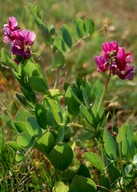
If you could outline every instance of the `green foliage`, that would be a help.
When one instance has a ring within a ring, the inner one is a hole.
[[[98,170],[103,171],[104,171],[105,167],[103,160],[100,158],[100,156],[92,152],[88,152],[84,154],[83,157],[87,159],[91,164],[92,165],[98,169]]]
[[[90,172],[87,166],[86,168],[86,165],[82,164],[81,164],[78,170],[77,175],[80,175],[85,177],[90,178]]]
[[[51,98],[47,97],[45,97],[43,103],[43,105],[46,111],[45,116],[46,114],[47,124],[53,127],[56,127],[62,123],[62,114],[61,109],[59,103],[55,100]]]
[[[60,143],[56,145],[55,146],[52,150],[49,155],[49,158],[51,162],[54,166],[57,169],[61,171],[63,171],[71,164],[73,157],[73,153],[71,148],[68,144],[62,143]]]
[[[59,33],[59,35],[55,39],[53,43],[54,48],[52,49],[57,49],[61,51],[62,55],[63,54],[65,58],[66,56],[71,49],[72,48],[81,40],[86,38],[90,36],[94,31],[94,24],[92,20],[87,18],[88,19],[83,20],[80,18],[79,18],[72,22],[71,26],[63,25]]]
[[[49,131],[45,133],[37,140],[37,143],[36,141],[35,146],[38,150],[42,152],[47,156],[48,156],[50,152],[55,145],[56,143],[55,144],[55,139],[53,135]]]
[[[95,118],[93,115],[92,117],[92,113],[90,114],[86,107],[83,105],[81,105],[80,108],[80,110],[82,114],[89,124],[92,126],[94,122],[93,122]]]
[[[28,133],[33,137],[39,138],[42,134],[42,131],[40,127],[34,117],[30,117],[26,119],[26,122],[25,122]]]
[[[50,31],[48,27],[46,26],[42,20],[42,16],[40,12],[39,11],[37,6],[34,6],[32,10],[31,8],[32,17],[33,15],[34,20],[41,31],[43,36],[46,43],[50,43],[51,41]]]
[[[68,192],[69,190],[69,186],[64,184],[63,182],[60,182],[56,183],[56,184],[53,189],[53,192],[55,191],[56,192],[61,192],[59,191],[64,192]]]
[[[121,149],[122,156],[124,157],[130,155],[130,156],[132,159],[135,153],[134,137],[133,135],[132,128],[131,126],[126,126],[124,125],[120,128],[119,133],[117,137],[117,141]]]
[[[83,19],[79,18],[73,21],[69,26],[64,24],[61,28],[58,34],[56,34],[56,32],[55,28],[51,25],[47,26],[44,24],[42,16],[38,10],[37,6],[34,6],[31,12],[34,19],[34,20],[41,31],[43,35],[46,44],[48,44],[51,48],[52,46],[53,54],[52,63],[52,67],[55,68],[64,66],[65,62],[66,62],[66,58],[68,54],[72,49],[72,48],[76,46],[80,41],[89,37],[93,34],[94,30],[94,25],[93,20],[92,20],[89,18]]]
[[[53,56],[52,63],[52,68],[56,68],[61,67],[63,66],[65,62],[65,58],[60,50],[57,49],[54,54]]]
[[[28,83],[29,83],[31,88],[33,89],[31,90],[34,90],[38,92],[42,92],[43,93],[48,89],[46,80],[44,75],[43,74],[42,70],[39,65],[31,62],[32,61],[28,61],[24,64],[26,65],[23,65],[21,73],[22,77],[20,77],[25,79],[25,75],[28,79]]]
[[[29,132],[22,132],[17,138],[17,143],[20,147],[27,148],[31,148],[29,147],[33,146],[34,140],[32,136],[27,133]]]
[[[65,64],[65,60],[68,54],[72,49],[74,47],[82,40],[87,38],[92,35],[92,34],[94,31],[94,24],[92,20],[87,18],[88,19],[83,20],[79,18],[80,19],[75,20],[70,26],[65,25],[64,24],[60,30],[59,35],[54,39],[53,44],[54,57],[53,58],[53,68],[55,68],[59,66],[63,66]],[[57,59],[56,63],[55,64],[55,59]]]
[[[78,94],[78,88],[74,85],[70,85],[67,89],[67,90],[65,94],[65,103],[68,107],[68,110],[70,114],[74,115],[78,115],[79,111],[79,107],[81,102],[79,99],[79,96],[77,96]]]
[[[37,121],[41,128],[42,127],[44,129],[46,129],[47,125],[46,112],[46,110],[43,105],[39,104],[36,104],[35,106],[35,110]]]
[[[104,144],[104,148],[108,156],[113,159],[117,157],[118,153],[117,151],[117,147],[116,143],[111,135],[107,129],[104,130],[103,138]]]
[[[1,57],[2,61],[4,64],[10,66],[8,67],[12,67],[10,68],[16,71],[17,69],[17,64],[16,66],[15,62],[13,62],[9,53],[6,49],[2,48],[1,51]]]
[[[25,159],[25,156],[23,150],[18,150],[15,156],[16,161],[19,163]]]
[[[18,149],[22,149],[21,148],[16,141],[8,141],[7,144],[9,146],[15,151],[20,150]]]
[[[90,179],[82,176],[76,175],[73,179],[71,185],[70,184],[70,188],[69,192],[77,192],[75,191],[80,192],[85,192],[85,191],[89,192],[93,191],[94,192],[96,191],[96,184]]]
[[[17,112],[15,117],[16,121],[17,121],[21,122],[19,121],[25,122],[26,119],[30,117],[31,117],[31,113],[27,110],[23,108],[20,108]]]

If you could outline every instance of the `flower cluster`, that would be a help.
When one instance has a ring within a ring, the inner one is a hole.
[[[117,42],[116,41],[112,41],[112,42],[103,43],[102,46],[102,54],[101,56],[97,56],[95,57],[95,61],[98,67],[97,71],[101,71],[105,72],[105,71],[109,70],[112,75],[118,75],[118,77],[124,80],[127,79],[132,80],[134,76],[134,70],[135,72],[134,66],[131,65],[132,60],[133,62],[133,58],[130,52],[125,52],[125,51],[123,47],[119,47]]]
[[[19,60],[18,62],[17,57],[20,57],[24,59],[29,59],[31,56],[30,46],[32,46],[34,42],[35,37],[36,37],[34,32],[26,30],[20,29],[20,26],[19,28],[18,23],[15,17],[9,17],[9,21],[8,24],[4,24],[4,26],[3,28],[5,37],[4,38],[4,43],[6,44],[11,43],[11,51],[13,55],[16,55],[16,58],[15,60],[18,64],[19,62]]]

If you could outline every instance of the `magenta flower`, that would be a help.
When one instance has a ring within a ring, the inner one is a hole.
[[[19,33],[20,39],[22,39],[22,40],[25,44],[26,45],[31,45],[29,46],[33,45],[34,41],[36,36],[34,32],[26,30],[21,30]]]
[[[21,56],[21,57],[25,59],[29,59],[31,56],[30,48],[29,47],[25,47],[23,43],[21,43],[23,42],[17,39],[13,41],[12,40],[11,47],[11,51],[13,55]]]
[[[8,24],[4,24],[3,30],[4,32],[5,37],[4,38],[4,43],[7,44],[11,42],[11,41],[15,39],[15,37],[13,33],[15,31],[19,29],[18,24],[18,23],[15,17],[9,17],[9,21]]]
[[[18,23],[15,17],[9,17],[9,28],[13,30],[18,26]]]
[[[16,32],[17,32],[16,30],[14,35],[17,37],[13,42],[12,40],[11,46],[11,50],[13,55],[17,55],[23,57],[25,59],[29,59],[31,56],[31,54],[29,46],[32,46],[34,42],[35,37],[36,37],[34,32],[33,32],[26,30],[20,30],[20,32],[19,30],[17,34]]]
[[[133,62],[133,58],[131,54],[131,53],[128,52],[126,53],[123,47],[119,47],[117,42],[115,41],[112,42],[103,43],[102,46],[102,55],[100,56],[96,56],[94,59],[98,67],[97,71],[102,71],[104,72],[108,70],[110,71],[112,75],[118,75],[118,77],[124,80],[125,79],[133,80],[135,70],[133,65],[131,65],[132,60]]]
[[[103,43],[102,46],[103,55],[107,57],[107,53],[115,51],[118,51],[118,45],[116,41],[112,41],[114,42]]]
[[[97,71],[100,72],[98,71],[103,71],[104,72],[108,69],[108,65],[107,58],[103,56],[96,56],[95,59],[95,61],[98,67]]]
[[[32,46],[34,42],[36,36],[34,32],[28,30],[24,30],[19,28],[18,23],[15,17],[9,17],[9,21],[8,24],[4,24],[4,26],[3,28],[5,37],[4,38],[4,43],[6,44],[11,43],[11,50],[12,54],[18,57],[25,59],[29,59],[31,56],[30,46]],[[17,58],[16,58],[13,60],[17,63],[19,63]]]

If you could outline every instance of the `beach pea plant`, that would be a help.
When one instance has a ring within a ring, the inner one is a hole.
[[[17,163],[23,162],[30,150],[35,149],[44,154],[53,167],[57,176],[54,185],[51,190],[57,192],[91,192],[98,191],[102,192],[109,191],[127,191],[134,190],[136,186],[137,166],[137,141],[136,136],[131,125],[124,124],[120,127],[114,126],[110,132],[108,128],[108,121],[109,113],[104,106],[104,98],[111,76],[116,75],[122,80],[132,80],[134,77],[135,70],[132,64],[133,58],[131,53],[125,51],[124,47],[120,47],[116,41],[102,43],[102,55],[94,58],[98,72],[105,72],[109,74],[104,85],[98,80],[91,82],[85,78],[77,78],[73,83],[65,81],[63,89],[60,85],[59,73],[53,87],[47,79],[47,75],[33,57],[33,45],[36,37],[35,32],[20,28],[16,18],[12,16],[8,19],[8,24],[4,24],[3,30],[4,32],[4,43],[10,45],[10,52],[3,48],[1,50],[1,58],[2,66],[8,66],[19,83],[20,87],[20,92],[15,94],[22,105],[21,106],[14,117],[4,108],[1,115],[2,123],[8,126],[16,137],[14,140],[7,141],[7,145],[15,151],[15,159]],[[52,54],[51,66],[59,72],[67,64],[69,52],[73,51],[78,43],[93,35],[94,30],[94,22],[89,18],[83,19],[79,18],[75,20],[69,25],[64,24],[57,33],[55,28],[51,25],[46,26],[36,7],[32,11],[32,15],[44,38],[44,42],[49,46]],[[79,145],[84,146],[88,149],[80,151],[76,150]],[[80,159],[78,153],[82,153]]]

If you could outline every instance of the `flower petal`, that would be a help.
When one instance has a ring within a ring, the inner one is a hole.
[[[12,29],[13,29],[18,26],[18,23],[15,17],[11,16],[13,17],[9,17],[9,28]]]
[[[107,65],[108,60],[103,56],[96,56],[94,59],[98,67],[97,71],[101,71],[105,72],[107,70],[108,66],[108,63]]]
[[[124,80],[127,79],[132,80],[134,77],[135,71],[135,67],[133,66],[127,66],[124,71],[122,71],[118,74],[117,74],[120,78]]]
[[[102,44],[103,55],[106,56],[107,56],[108,51],[109,52],[113,52],[114,50],[117,51],[118,51],[118,43],[115,41],[111,41],[113,42],[107,42]]]

